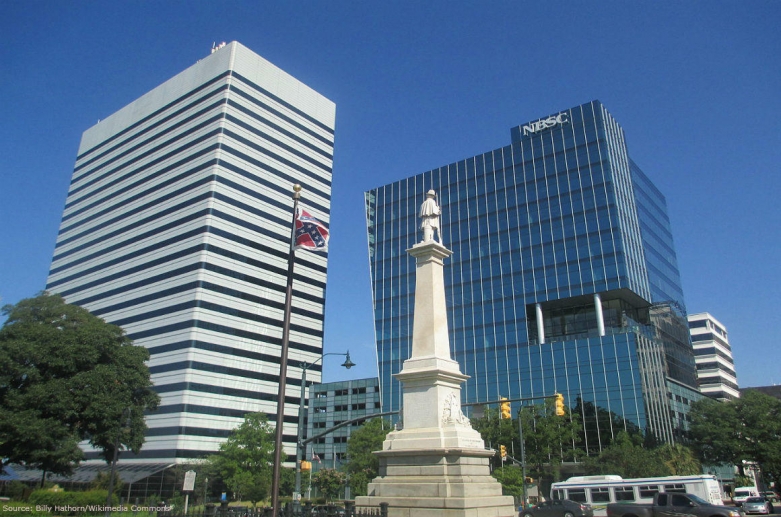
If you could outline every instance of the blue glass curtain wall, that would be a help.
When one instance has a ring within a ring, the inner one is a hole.
[[[573,339],[563,338],[539,345],[535,326],[527,317],[527,308],[537,303],[564,303],[579,296],[593,301],[594,293],[626,291],[648,306],[652,295],[641,233],[642,218],[638,217],[631,167],[622,131],[597,100],[564,112],[564,122],[544,131],[523,135],[523,126],[511,129],[512,144],[366,192],[366,203],[380,378],[384,411],[400,408],[402,387],[393,378],[409,355],[411,344],[415,264],[405,251],[421,238],[417,213],[428,189],[436,190],[443,210],[441,225],[444,245],[454,252],[444,266],[452,356],[470,378],[462,387],[463,403],[510,397],[548,396],[561,391],[570,407],[578,406],[584,415],[596,407],[614,417],[607,420],[642,429],[657,425],[649,419],[649,401],[644,395],[652,384],[644,380],[643,371],[651,367],[638,350],[638,336],[647,341],[647,329],[624,326],[605,335]],[[594,424],[587,450],[599,450],[604,427]],[[654,414],[662,414],[666,401],[653,402]],[[648,210],[665,210],[654,204]]]

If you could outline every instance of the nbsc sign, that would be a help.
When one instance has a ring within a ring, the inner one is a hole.
[[[567,112],[563,112],[556,115],[554,115],[523,126],[523,135],[527,136],[549,128],[569,122]]]

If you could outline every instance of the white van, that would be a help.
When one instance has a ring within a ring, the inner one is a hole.
[[[737,506],[741,506],[745,502],[747,498],[752,497],[757,497],[760,495],[757,489],[753,487],[738,487],[734,489],[732,496],[733,503]]]

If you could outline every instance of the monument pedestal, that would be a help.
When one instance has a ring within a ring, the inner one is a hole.
[[[384,451],[376,453],[380,456],[380,475],[368,485],[369,496],[356,497],[356,506],[377,506],[384,502],[389,504],[389,517],[514,517],[516,514],[512,496],[502,496],[501,486],[489,473],[488,459],[495,451],[480,449],[443,449]]]
[[[404,429],[390,432],[383,444],[383,450],[375,452],[380,462],[379,476],[368,485],[368,496],[356,497],[356,506],[377,506],[381,503],[389,503],[389,517],[514,517],[516,513],[512,496],[502,496],[501,484],[490,475],[489,460],[496,452],[492,450],[486,450],[480,434],[474,430],[460,409],[460,385],[467,377],[459,372],[456,362],[440,358],[422,357],[405,361],[403,370],[396,376],[404,384]]]

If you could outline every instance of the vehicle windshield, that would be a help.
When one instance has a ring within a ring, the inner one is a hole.
[[[691,494],[687,494],[688,497],[693,501],[699,504],[706,504],[704,505],[711,504],[696,495]]]
[[[755,503],[760,503],[764,502],[764,498],[758,497],[749,497],[746,501],[746,502]]]

